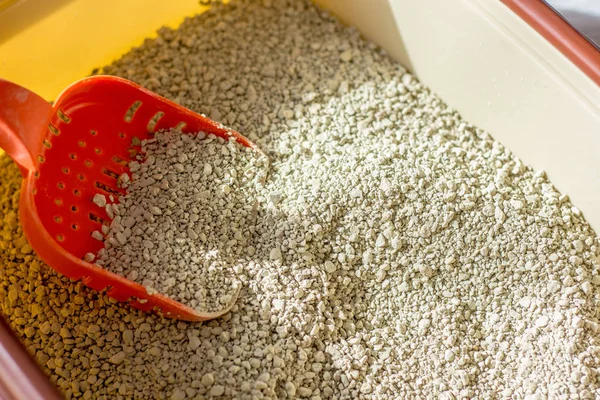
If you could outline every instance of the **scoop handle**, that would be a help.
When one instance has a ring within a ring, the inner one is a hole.
[[[23,175],[35,170],[42,143],[47,130],[47,124],[51,117],[53,110],[52,106],[40,96],[20,86],[0,78],[0,146],[19,166]]]

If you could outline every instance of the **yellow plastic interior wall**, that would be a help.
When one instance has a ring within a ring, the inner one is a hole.
[[[37,93],[48,100],[53,100],[63,89],[74,81],[90,74],[93,69],[110,63],[133,47],[141,44],[146,37],[154,37],[157,29],[164,25],[174,27],[178,26],[186,17],[205,11],[206,7],[201,6],[198,0],[102,0],[21,0],[0,11],[0,77],[12,81]]]
[[[156,36],[156,32],[161,26],[178,27],[185,18],[205,11],[208,7],[202,6],[198,0],[179,0],[173,1],[157,0],[13,0],[0,5],[0,13],[0,77],[18,84],[35,92],[49,101],[54,100],[64,88],[76,80],[89,75],[93,69],[110,63],[132,48],[141,44],[145,38]]]

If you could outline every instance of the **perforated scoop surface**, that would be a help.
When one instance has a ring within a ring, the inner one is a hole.
[[[204,132],[226,138],[234,136],[243,145],[257,147],[240,135],[209,119],[188,110],[124,79],[104,76],[97,76],[78,81],[63,92],[49,111],[50,118],[45,124],[39,123],[40,132],[32,132],[41,143],[31,140],[27,144],[7,142],[0,125],[0,143],[15,160],[23,157],[22,147],[27,147],[34,167],[28,166],[27,160],[19,162],[25,178],[21,195],[21,219],[25,233],[35,251],[54,269],[73,279],[82,279],[85,284],[99,290],[108,288],[110,295],[122,301],[130,300],[134,306],[146,310],[157,307],[166,315],[189,320],[200,320],[214,318],[216,314],[201,314],[181,304],[160,295],[149,296],[142,286],[84,261],[85,253],[97,253],[104,244],[91,236],[92,231],[101,231],[102,224],[111,224],[107,212],[92,202],[92,198],[99,193],[116,198],[125,191],[118,184],[119,175],[129,172],[128,163],[139,154],[139,146],[132,145],[134,137],[140,140],[151,138],[156,131],[176,127],[187,133]],[[14,141],[26,142],[19,135],[13,132]],[[23,127],[13,123],[12,130],[18,130]],[[8,117],[0,114],[0,120]]]

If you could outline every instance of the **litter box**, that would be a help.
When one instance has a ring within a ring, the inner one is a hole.
[[[566,193],[596,230],[600,231],[600,50],[582,36],[541,0],[316,0],[317,4],[338,16],[342,21],[359,29],[365,37],[377,43],[472,123],[486,130],[528,164],[545,172],[562,193]],[[0,0],[0,76],[30,89],[51,101],[62,89],[75,80],[90,74],[94,68],[107,64],[155,33],[161,25],[176,27],[185,17],[208,9],[196,0],[179,0],[175,2],[156,0]],[[60,398],[42,372],[25,352],[4,323],[0,327],[0,399],[55,399]]]

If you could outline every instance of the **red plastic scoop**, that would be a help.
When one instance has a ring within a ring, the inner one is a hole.
[[[176,127],[187,133],[204,132],[226,138],[233,137],[243,145],[257,149],[249,140],[215,122],[178,105],[129,81],[116,77],[97,76],[79,80],[63,91],[53,106],[37,95],[19,86],[0,79],[0,145],[20,167],[24,179],[20,199],[20,217],[24,233],[33,249],[53,269],[96,290],[107,289],[108,295],[120,301],[129,301],[134,307],[144,310],[154,310],[166,316],[193,321],[207,320],[218,317],[229,310],[209,314],[202,313],[160,294],[149,295],[143,286],[83,260],[85,253],[97,253],[104,245],[90,235],[94,231],[101,231],[102,224],[109,224],[110,220],[104,210],[92,203],[93,195],[100,193],[117,196],[126,191],[118,186],[117,178],[128,170],[128,162],[137,155],[137,150],[132,144],[132,138],[147,139],[157,130]]]

